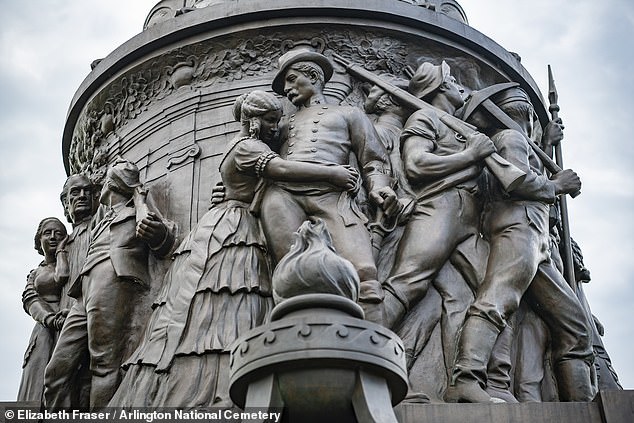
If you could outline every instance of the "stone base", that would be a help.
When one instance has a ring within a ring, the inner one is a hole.
[[[396,416],[400,423],[432,422],[437,423],[479,423],[488,422],[521,423],[545,422],[558,423],[634,423],[634,390],[601,391],[593,402],[585,403],[560,403],[556,402],[542,403],[500,404],[402,404],[395,407]],[[5,402],[1,405],[3,409],[14,408],[37,408],[37,404],[20,402]]]
[[[634,390],[601,391],[592,403],[564,403],[560,402],[538,403],[504,404],[402,404],[396,407],[395,411],[399,422],[404,423],[426,422],[445,423],[520,422],[591,423],[634,423]]]

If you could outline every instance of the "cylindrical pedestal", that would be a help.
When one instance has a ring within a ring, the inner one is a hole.
[[[407,392],[407,377],[403,344],[396,335],[383,327],[361,319],[363,312],[357,304],[345,298],[327,294],[311,294],[292,298],[281,303],[273,312],[271,322],[248,333],[239,340],[232,351],[230,393],[234,402],[241,407],[284,408],[286,421],[301,422],[346,421],[396,421],[391,408],[404,398]]]

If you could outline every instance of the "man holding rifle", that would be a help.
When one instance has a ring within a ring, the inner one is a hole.
[[[541,172],[542,166],[526,138],[533,114],[532,106],[525,92],[517,87],[512,87],[487,97],[474,98],[465,109],[463,116],[490,136],[499,154],[504,158],[526,172],[526,179],[509,194],[494,178],[487,177],[487,202],[485,207],[483,232],[490,244],[490,252],[485,277],[463,327],[451,380],[444,399],[450,402],[490,402],[491,398],[484,389],[487,383],[487,365],[496,340],[517,308],[524,293],[551,330],[553,360],[560,401],[590,401],[593,395],[590,379],[590,367],[592,360],[589,325],[579,301],[550,259],[548,222],[549,208],[558,195],[578,192],[582,183],[572,170],[561,171],[550,179]],[[524,133],[514,129],[507,129],[495,115],[503,116],[501,112],[515,121]]]
[[[390,276],[383,285],[385,296],[381,312],[375,314],[375,319],[390,329],[395,327],[409,309],[425,296],[429,286],[445,263],[450,261],[473,288],[479,283],[478,270],[483,268],[486,257],[486,247],[480,240],[478,226],[481,204],[478,187],[478,181],[484,165],[483,160],[496,151],[494,145],[486,136],[474,131],[465,139],[444,123],[433,109],[421,109],[410,116],[401,135],[401,152],[404,170],[410,185],[416,196],[416,206],[406,226],[396,254],[396,261]],[[449,66],[444,62],[438,66],[425,62],[418,68],[409,84],[409,92],[450,116],[464,104],[462,96],[464,91],[451,75]]]

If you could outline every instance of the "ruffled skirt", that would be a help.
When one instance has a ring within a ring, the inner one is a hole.
[[[162,289],[153,305],[154,309],[141,344],[124,365],[127,371],[120,387],[110,404],[114,406],[169,406],[182,407],[207,406],[228,402],[228,353],[233,342],[244,333],[265,322],[274,304],[271,296],[270,267],[262,231],[256,218],[248,212],[246,203],[228,202],[208,211],[177,250],[173,262],[165,276]]]

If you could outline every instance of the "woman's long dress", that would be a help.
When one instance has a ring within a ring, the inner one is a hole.
[[[36,321],[24,356],[22,377],[17,397],[18,401],[40,402],[42,398],[44,385],[44,372],[52,354],[59,332],[55,329],[46,327],[40,322]],[[28,314],[30,305],[34,302],[39,302],[44,309],[54,313],[59,310],[59,295],[61,287],[54,279],[54,269],[43,261],[38,267],[30,272],[22,298],[24,309]]]
[[[157,406],[194,407],[218,405],[231,406],[228,393],[229,355],[231,344],[242,334],[264,322],[273,306],[271,294],[270,267],[263,234],[258,220],[249,210],[259,181],[259,172],[274,155],[264,142],[250,138],[234,140],[220,167],[227,200],[206,213],[175,252],[174,260],[165,276],[162,289],[154,304],[154,309],[141,344],[125,364],[127,371],[118,391],[110,402],[110,406]]]

